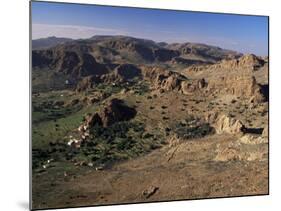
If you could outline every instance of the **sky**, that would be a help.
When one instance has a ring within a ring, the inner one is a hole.
[[[181,43],[186,42],[195,42],[218,46],[222,48],[234,50],[243,53],[253,53],[257,55],[264,56],[268,55],[268,18],[264,16],[252,16],[210,13],[180,11],[149,9],[131,8],[88,5],[59,3],[37,2],[32,2],[32,39],[44,38],[51,36],[79,39],[89,38],[95,35],[122,35],[135,37],[149,39],[159,42],[165,42],[172,43],[177,42]]]

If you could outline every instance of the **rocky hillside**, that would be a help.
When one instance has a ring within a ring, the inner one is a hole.
[[[59,44],[65,43],[72,40],[73,39],[67,38],[60,38],[53,36],[52,37],[42,38],[34,40],[32,40],[32,48],[33,50],[38,49],[44,49],[48,48],[53,47]]]
[[[32,50],[32,156],[34,207],[38,209],[56,207],[116,203],[140,202],[264,194],[268,194],[268,123],[269,103],[268,58],[251,55],[243,55],[216,47],[200,44],[189,43],[177,44],[157,43],[153,41],[121,36],[96,36],[85,40],[73,40],[45,49]]]
[[[196,63],[213,63],[223,59],[236,58],[242,55],[233,51],[221,49],[222,48],[201,44],[190,43],[176,44],[157,43],[151,40],[140,39],[131,37],[121,36],[95,36],[89,39],[79,40],[69,40],[62,38],[55,38],[55,37],[37,40],[32,40],[32,49],[37,49],[40,47],[50,48],[47,50],[42,48],[40,51],[36,51],[37,57],[34,57],[35,63],[39,63],[37,61],[39,56],[46,54],[46,51],[51,51],[55,52],[57,51],[86,53],[91,54],[99,63],[122,63],[126,62],[142,64],[145,63],[161,63],[165,62],[185,64],[189,65]]]

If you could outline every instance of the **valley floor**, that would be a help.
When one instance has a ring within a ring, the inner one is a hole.
[[[55,207],[71,207],[93,205],[115,204],[156,201],[163,201],[189,199],[253,195],[268,194],[268,154],[264,153],[264,159],[259,161],[237,160],[233,159],[228,161],[216,161],[218,147],[224,144],[228,145],[237,141],[237,137],[232,135],[213,135],[200,139],[193,140],[173,146],[166,146],[151,153],[145,156],[119,163],[111,167],[101,170],[90,169],[85,167],[77,167],[73,172],[57,171],[55,178],[51,170],[37,175],[33,179],[33,199],[35,208]],[[263,144],[258,147],[253,145],[241,145],[249,151],[254,152],[268,151],[267,144]],[[145,195],[145,191],[148,191],[149,195]]]

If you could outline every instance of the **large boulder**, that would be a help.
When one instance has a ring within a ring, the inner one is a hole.
[[[218,134],[225,133],[234,134],[243,132],[243,130],[245,127],[241,121],[239,120],[237,120],[226,115],[222,115],[218,117],[216,122],[214,126],[215,129]]]
[[[183,77],[179,74],[174,73],[170,72],[160,72],[162,73],[158,73],[154,81],[153,80],[153,85],[155,89],[162,89],[168,91],[174,90],[178,90],[180,89],[180,85],[183,80]]]
[[[165,90],[170,91],[178,88],[180,84],[180,81],[176,75],[172,75],[170,76],[165,80],[163,85],[162,86]]]

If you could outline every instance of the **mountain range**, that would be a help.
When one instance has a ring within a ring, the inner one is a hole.
[[[32,40],[33,60],[33,65],[43,65],[47,63],[53,63],[58,60],[58,55],[64,54],[72,61],[82,59],[84,54],[90,55],[95,60],[99,63],[107,64],[114,63],[128,63],[141,64],[162,63],[179,64],[188,65],[202,63],[214,63],[223,59],[231,59],[240,57],[242,54],[234,51],[223,49],[219,47],[203,44],[186,42],[184,43],[173,43],[169,44],[164,42],[157,42],[150,40],[124,36],[94,36],[88,39],[79,39],[75,40],[67,38],[63,38],[51,37],[34,40]]]

